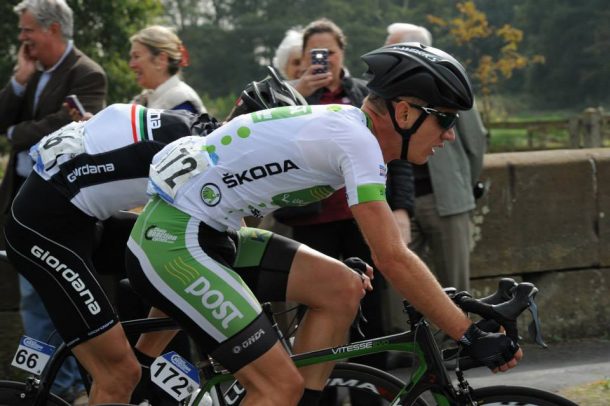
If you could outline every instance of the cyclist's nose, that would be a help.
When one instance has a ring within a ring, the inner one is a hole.
[[[456,136],[454,129],[455,128],[452,128],[448,130],[443,132],[442,136],[441,134],[441,139],[445,141],[451,141],[451,142],[455,140]]]

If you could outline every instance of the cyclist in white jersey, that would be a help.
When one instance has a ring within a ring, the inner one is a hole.
[[[370,287],[371,267],[360,275],[338,261],[299,244],[264,231],[242,227],[241,219],[248,214],[259,217],[281,207],[306,204],[324,198],[345,185],[348,203],[370,247],[376,266],[397,290],[445,332],[465,345],[464,351],[494,369],[503,371],[516,365],[522,354],[517,344],[505,335],[482,333],[447,297],[425,265],[407,248],[384,197],[386,162],[403,158],[420,165],[438,148],[455,137],[453,130],[458,110],[471,109],[473,101],[471,86],[462,65],[444,51],[414,43],[387,46],[362,56],[369,67],[371,94],[360,109],[336,105],[282,107],[241,116],[203,138],[186,137],[165,147],[153,160],[150,172],[150,190],[153,195],[136,223],[128,242],[127,267],[131,282],[153,304],[174,318],[244,385],[248,392],[243,404],[304,405],[316,404],[332,365],[309,366],[297,371],[262,314],[258,301],[278,299],[300,302],[309,306],[295,342],[295,353],[343,344],[361,298]],[[256,290],[256,298],[248,286]]]
[[[116,104],[104,109],[87,122],[72,123],[45,137],[30,150],[36,162],[33,170],[14,200],[5,231],[8,258],[18,271],[30,281],[39,294],[59,334],[93,378],[90,402],[126,402],[140,375],[140,367],[132,352],[113,308],[96,279],[92,258],[95,245],[96,223],[110,217],[113,213],[143,205],[147,200],[146,189],[148,170],[152,158],[164,145],[185,135],[204,135],[208,124],[215,124],[205,115],[195,115],[187,112],[155,110],[136,105]]]
[[[5,231],[8,257],[18,271],[30,281],[39,293],[59,334],[94,379],[90,394],[90,403],[127,402],[140,374],[140,367],[135,359],[113,308],[96,279],[92,257],[96,245],[97,223],[115,215],[117,211],[144,205],[147,201],[146,188],[150,163],[154,155],[166,144],[187,135],[205,135],[220,125],[206,114],[197,115],[184,111],[148,109],[138,105],[116,104],[103,110],[86,122],[72,123],[46,137],[29,151],[36,162],[34,170],[14,200]],[[305,104],[301,96],[270,70],[270,76],[259,82],[252,82],[244,92],[255,86],[259,91],[245,103],[239,103],[228,119],[241,112],[256,111],[261,103],[270,106]],[[144,340],[142,351],[136,351],[139,360],[147,366],[146,345],[157,345],[154,335]],[[102,240],[121,240],[121,236],[104,232]],[[144,381],[141,395],[151,396]]]

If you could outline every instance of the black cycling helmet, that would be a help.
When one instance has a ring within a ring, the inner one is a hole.
[[[413,96],[426,101],[429,107],[441,107],[462,110],[468,110],[472,108],[474,99],[471,85],[464,68],[455,58],[441,50],[414,42],[408,42],[385,46],[361,56],[368,66],[367,76],[371,77],[367,86],[372,92],[385,100],[395,129],[403,138],[401,159],[406,159],[410,136],[415,132],[427,117],[427,113],[423,112],[411,128],[403,129],[398,126],[392,101],[399,97]]]
[[[273,67],[267,66],[269,74],[265,79],[258,82],[254,81],[247,85],[236,102],[235,107],[227,119],[227,121],[239,115],[276,107],[287,106],[307,105],[308,104],[300,93],[285,81],[280,79],[279,75]]]
[[[400,96],[413,96],[428,102],[430,106],[450,108],[460,110],[470,110],[473,105],[473,94],[470,82],[463,66],[452,56],[441,50],[414,42],[408,42],[386,46],[363,55],[362,59],[366,62],[369,68],[367,73],[371,78],[367,85],[372,92],[387,100],[395,99]]]

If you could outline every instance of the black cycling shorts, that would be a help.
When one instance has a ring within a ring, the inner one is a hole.
[[[285,300],[290,268],[300,244],[294,241],[267,231],[244,227],[237,232],[220,232],[159,201],[156,208],[154,203],[149,203],[137,221],[128,244],[126,264],[131,285],[151,304],[175,319],[201,347],[231,372],[235,372],[267,352],[279,340],[267,319],[257,302]],[[195,225],[191,237],[173,238],[190,223]],[[242,299],[253,294],[255,305],[251,301]],[[165,212],[160,217],[155,210]],[[230,279],[221,279],[223,274]]]
[[[118,318],[109,300],[95,277],[91,258],[95,243],[96,219],[85,214],[70,202],[58,191],[33,171],[25,182],[13,202],[5,229],[6,247],[8,259],[15,266],[16,270],[30,282],[40,296],[58,332],[67,345],[71,348],[108,330],[118,322]]]

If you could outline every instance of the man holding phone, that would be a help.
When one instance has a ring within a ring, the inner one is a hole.
[[[14,9],[19,17],[19,36],[20,46],[13,76],[0,92],[0,133],[7,136],[12,148],[9,163],[0,190],[0,214],[6,213],[16,192],[31,170],[32,162],[26,152],[43,137],[70,122],[71,118],[66,109],[62,107],[66,97],[71,94],[77,95],[86,110],[95,113],[103,108],[107,89],[106,76],[102,68],[75,47],[72,41],[73,27],[72,11],[64,0],[23,0]]]
[[[18,36],[20,44],[13,76],[0,92],[0,134],[7,137],[11,146],[9,161],[0,188],[0,235],[15,195],[31,171],[34,164],[28,154],[28,149],[45,136],[72,121],[68,109],[62,108],[66,97],[72,94],[77,95],[85,109],[94,113],[103,108],[107,90],[106,75],[100,66],[74,47],[72,40],[73,28],[73,12],[64,0],[23,0],[13,8],[19,17]],[[34,338],[46,339],[54,328],[39,298],[27,281],[20,279],[21,311],[25,333]],[[73,370],[64,367],[52,390],[72,402],[71,396],[65,391],[73,391],[74,380],[79,372],[74,364]],[[4,238],[0,238],[0,248],[4,248]]]

